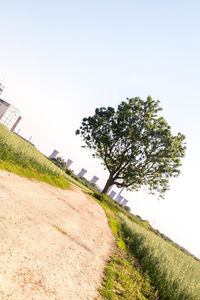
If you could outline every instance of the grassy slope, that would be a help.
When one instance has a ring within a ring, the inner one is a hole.
[[[158,287],[160,299],[193,299],[197,300],[200,299],[200,262],[196,260],[191,256],[178,249],[173,245],[151,231],[141,227],[128,219],[124,214],[120,213],[119,216],[120,217],[125,240],[130,252],[136,256],[143,268],[147,270],[154,286]]]
[[[200,277],[200,262],[196,260],[173,245],[151,231],[148,223],[127,212],[112,200],[111,198],[97,194],[93,194],[94,198],[101,204],[105,211],[110,226],[116,239],[116,251],[109,261],[106,269],[102,287],[99,292],[104,299],[188,299],[200,300],[200,284],[198,280]],[[0,168],[6,170],[13,172],[19,175],[44,181],[53,185],[63,188],[69,188],[69,181],[79,186],[86,192],[91,194],[91,191],[85,186],[67,175],[50,161],[34,147],[14,134],[7,130],[4,126],[0,124]]]
[[[15,134],[11,132],[4,126],[0,123],[0,168],[17,174],[23,176],[36,179],[37,180],[41,180],[53,185],[63,188],[69,189],[69,183],[65,175],[65,173],[56,166],[47,158],[39,151],[33,146],[19,137]]]
[[[110,226],[116,238],[117,248],[116,254],[112,257],[107,267],[104,280],[103,287],[100,291],[104,298],[109,299],[158,299],[181,300],[187,299],[194,300],[200,300],[200,262],[188,253],[185,253],[184,249],[178,249],[176,244],[167,241],[159,235],[154,233],[148,223],[125,211],[107,196],[99,196],[103,208],[104,208],[108,218]],[[138,281],[134,277],[138,270],[144,281]],[[125,258],[126,263],[119,262]],[[128,278],[124,279],[124,271]],[[137,281],[137,286],[133,284]],[[118,258],[120,252],[120,260]],[[129,268],[131,265],[131,273]],[[118,291],[115,287],[119,287]]]
[[[121,227],[121,223],[119,217],[117,216],[117,212],[122,211],[127,214],[123,209],[113,202],[107,195],[104,199],[98,200],[104,209],[107,217],[109,225],[115,237],[116,241],[116,250],[114,254],[110,259],[105,270],[104,279],[103,278],[102,288],[99,289],[100,295],[105,299],[115,300],[116,299],[125,299],[129,300],[140,299],[150,299],[154,300],[158,299],[157,294],[156,288],[152,285],[148,273],[143,270],[134,255],[129,252],[127,247],[123,239],[123,232]]]

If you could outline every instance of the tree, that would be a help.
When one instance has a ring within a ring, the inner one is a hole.
[[[131,208],[128,206],[124,206],[124,209],[128,212],[130,213],[131,212]]]
[[[129,190],[137,190],[143,186],[147,186],[151,193],[157,191],[162,198],[164,194],[169,188],[169,177],[176,177],[180,174],[181,158],[184,156],[186,147],[184,142],[185,136],[179,132],[176,136],[172,135],[171,129],[164,118],[157,115],[162,109],[159,105],[160,102],[154,100],[149,96],[147,100],[143,100],[138,97],[129,99],[120,103],[115,111],[113,107],[104,108],[106,107],[97,108],[94,115],[83,119],[81,127],[76,131],[76,135],[81,135],[86,145],[85,147],[94,150],[93,156],[100,158],[109,172],[109,177],[103,190],[102,193],[106,193],[111,185],[115,185],[120,188],[125,187]]]
[[[55,158],[51,158],[52,161],[59,167],[64,170],[66,170],[66,164],[65,160],[61,157],[57,157]]]

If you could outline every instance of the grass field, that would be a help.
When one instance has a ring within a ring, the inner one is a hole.
[[[33,146],[15,134],[9,131],[4,125],[0,124],[0,168],[17,174],[21,176],[24,176],[38,180],[41,180],[56,186],[63,188],[69,188],[69,183],[65,176],[65,173],[56,166],[38,150]]]
[[[129,251],[135,254],[141,265],[148,273],[151,279],[152,284],[157,287],[159,294],[159,299],[171,299],[175,300],[177,299],[184,300],[182,299],[200,300],[200,262],[195,260],[194,258],[184,253],[176,248],[168,242],[152,232],[130,221],[124,214],[120,213],[119,216],[122,222],[122,227],[126,243],[129,247]]]
[[[200,300],[200,264],[199,260],[195,258],[187,252],[185,253],[182,248],[178,249],[176,244],[171,243],[152,231],[147,221],[144,221],[123,209],[107,196],[99,195],[99,201],[104,209],[108,219],[109,224],[116,239],[116,252],[111,258],[106,268],[103,286],[100,290],[101,295],[106,299],[151,299],[174,300]]]

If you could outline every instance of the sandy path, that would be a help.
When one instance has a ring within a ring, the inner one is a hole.
[[[44,183],[38,183],[0,170],[0,299],[18,300],[41,299],[62,299],[66,300],[79,299],[94,299],[98,294],[97,289],[100,284],[105,263],[114,248],[114,239],[108,226],[106,217],[101,207],[77,188],[67,191],[52,187]]]

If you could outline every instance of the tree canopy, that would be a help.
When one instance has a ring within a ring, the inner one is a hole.
[[[55,158],[51,158],[52,161],[59,167],[64,170],[66,170],[66,164],[65,160],[61,157],[57,157]]]
[[[171,128],[163,117],[159,116],[159,111],[163,110],[159,105],[160,101],[154,100],[149,96],[147,100],[143,100],[138,97],[129,99],[120,103],[115,111],[113,107],[106,107],[96,108],[94,115],[87,118],[83,118],[81,126],[75,133],[81,136],[87,148],[94,150],[93,156],[100,158],[109,172],[109,177],[102,192],[106,193],[108,189],[112,184],[118,187],[125,187],[130,190],[137,190],[143,186],[147,186],[150,192],[158,192],[161,198],[169,187],[169,178],[178,176],[180,172],[181,158],[184,156],[186,147],[184,142],[185,136],[180,133],[174,136],[172,135]]]

